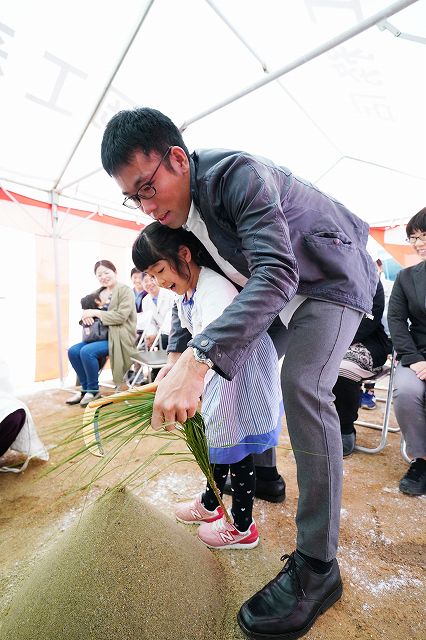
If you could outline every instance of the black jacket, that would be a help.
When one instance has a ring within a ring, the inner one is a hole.
[[[374,367],[382,366],[386,362],[387,356],[392,352],[392,344],[385,331],[381,321],[383,315],[385,303],[384,289],[382,284],[379,280],[377,287],[376,293],[373,299],[372,319],[364,317],[360,324],[352,344],[359,342],[363,344],[371,353]]]
[[[397,354],[397,358],[404,367],[426,359],[426,262],[421,262],[420,264],[401,270],[397,277],[391,293],[388,310],[388,322],[393,344]]]

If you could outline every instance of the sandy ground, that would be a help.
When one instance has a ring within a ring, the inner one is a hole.
[[[344,490],[339,558],[345,588],[342,600],[317,621],[314,627],[305,637],[311,640],[389,639],[394,640],[423,639],[426,635],[426,572],[426,497],[410,498],[398,492],[398,481],[408,467],[399,453],[399,434],[390,433],[385,451],[375,455],[356,453],[344,461]],[[72,466],[61,476],[43,476],[44,470],[60,458],[55,449],[48,464],[32,462],[23,474],[0,474],[0,620],[4,618],[14,596],[36,568],[52,544],[58,544],[85,508],[120,478],[123,471],[119,469],[97,481],[88,491],[76,490],[81,484],[81,470],[71,474]],[[287,500],[278,506],[257,500],[254,513],[261,535],[261,544],[252,551],[212,552],[224,571],[223,595],[226,612],[222,636],[223,640],[241,640],[243,636],[235,622],[235,616],[241,603],[281,569],[280,555],[293,551],[295,536],[295,516],[297,501],[296,467],[285,427],[278,455],[278,466],[287,483]],[[173,519],[173,504],[199,492],[204,484],[202,475],[194,464],[182,463],[169,468],[149,481],[134,488],[133,493]],[[48,432],[51,427],[82,411],[79,407],[67,407],[63,404],[68,395],[65,391],[47,391],[22,398],[29,406],[41,437],[48,446],[58,440]],[[357,442],[371,446],[379,439],[379,432],[359,427]],[[144,440],[144,451],[133,452],[133,461],[126,464],[127,471],[150,452]],[[361,412],[364,421],[381,418],[384,405],[379,403],[377,411]],[[194,540],[194,571],[199,571],[198,542]],[[177,567],[176,590],[186,587],[179,582],[179,567]],[[159,445],[154,441],[152,450]]]

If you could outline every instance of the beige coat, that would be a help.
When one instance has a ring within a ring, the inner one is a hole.
[[[124,374],[130,367],[132,363],[130,357],[137,355],[135,344],[136,334],[136,311],[134,294],[130,287],[119,282],[113,289],[111,300],[107,311],[100,311],[99,316],[104,325],[108,326],[108,341],[110,362],[114,381],[116,385],[122,384]]]

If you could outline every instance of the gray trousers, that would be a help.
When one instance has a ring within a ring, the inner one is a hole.
[[[309,298],[297,309],[286,330],[284,326],[276,341],[278,353],[283,349],[285,356],[281,373],[285,414],[292,447],[296,459],[299,497],[296,519],[297,529],[297,549],[312,557],[325,561],[332,560],[336,556],[338,541],[343,473],[343,459],[340,426],[332,391],[338,376],[339,366],[356,332],[363,314],[347,307]],[[258,455],[255,464],[260,464]]]
[[[414,371],[407,367],[405,367],[398,363],[395,373],[393,396],[395,414],[399,426],[406,442],[407,453],[414,458],[426,458],[426,382],[418,379]]]

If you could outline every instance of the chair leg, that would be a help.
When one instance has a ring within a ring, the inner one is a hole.
[[[372,448],[358,445],[355,445],[355,450],[370,454],[378,453],[383,450],[386,445],[389,428],[390,415],[392,402],[393,385],[395,369],[394,364],[392,360],[392,366],[390,370],[388,390],[386,400],[385,412],[382,426],[377,425],[373,425],[373,429],[375,427],[382,430],[381,438],[378,446]],[[362,425],[361,421],[356,424]],[[372,426],[368,424],[365,426]]]
[[[400,447],[400,451],[403,458],[408,464],[411,464],[412,460],[408,455],[407,453],[406,446],[406,442],[404,438],[401,433]]]

